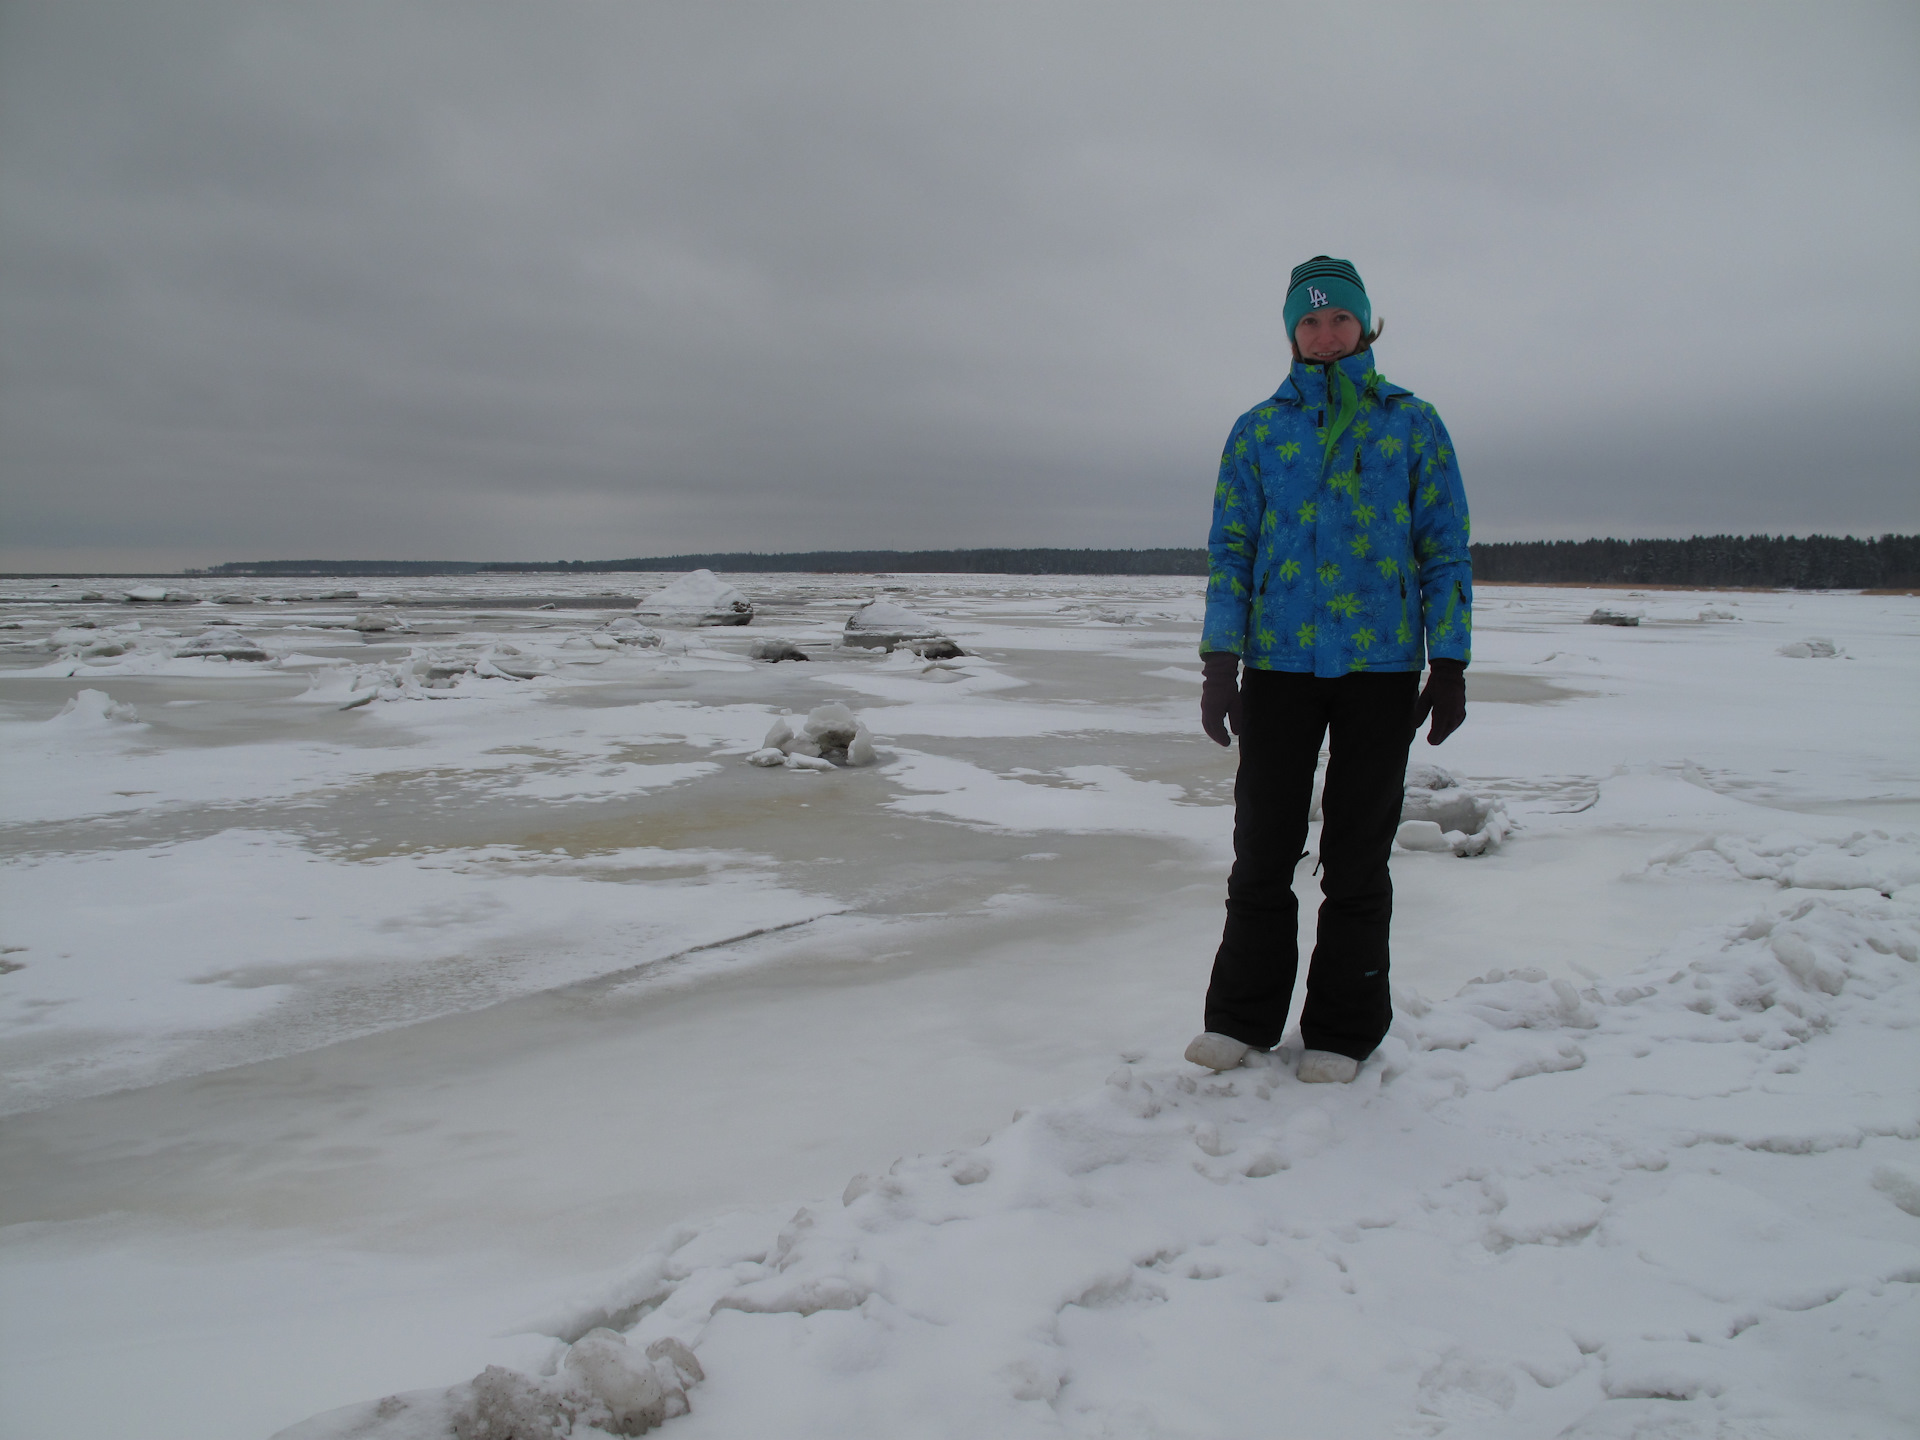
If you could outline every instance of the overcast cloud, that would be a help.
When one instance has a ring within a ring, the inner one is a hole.
[[[8,3],[0,14],[0,567],[170,567],[249,558],[607,558],[702,549],[1202,544],[1219,445],[1236,415],[1274,390],[1290,359],[1280,316],[1288,268],[1316,252],[1353,258],[1387,324],[1378,364],[1438,406],[1456,439],[1479,539],[1920,529],[1911,429],[1920,375],[1914,251],[1920,208],[1920,7],[1833,5],[944,5]]]

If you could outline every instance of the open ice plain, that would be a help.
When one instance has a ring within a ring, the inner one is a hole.
[[[505,1366],[533,1398],[586,1394],[564,1347],[598,1325],[690,1345],[705,1369],[677,1435],[1030,1435],[1887,1436],[1920,1426],[1920,1065],[1919,600],[1909,597],[1482,589],[1468,725],[1436,758],[1516,825],[1489,855],[1396,854],[1397,1031],[1352,1088],[1308,1090],[1271,1065],[1214,1080],[1181,1064],[1218,931],[1234,760],[1197,733],[1197,580],[750,576],[751,627],[659,630],[658,647],[609,625],[664,578],[365,582],[354,600],[308,599],[324,582],[187,582],[191,604],[78,601],[77,586],[16,585],[0,614],[5,791],[0,1417],[9,1436],[258,1437],[338,1405],[300,1435],[439,1433],[483,1365]],[[776,713],[846,702],[878,737],[875,765],[820,773],[747,765]],[[934,663],[832,644],[853,605],[880,594],[937,619],[968,655]],[[750,661],[768,636],[795,641],[811,662]],[[1598,605],[1641,613],[1636,628],[1582,624]]]

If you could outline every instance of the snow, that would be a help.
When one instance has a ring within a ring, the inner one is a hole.
[[[647,630],[603,576],[370,580],[329,601],[309,582],[181,582],[161,611],[10,581],[0,650],[1,868],[0,1431],[29,1438],[120,1433],[203,1439],[441,1434],[522,1408],[584,1435],[664,1418],[664,1435],[1210,1435],[1240,1431],[1494,1437],[1887,1436],[1920,1424],[1920,1131],[1910,1044],[1920,1017],[1920,814],[1911,744],[1920,602],[1908,597],[1482,589],[1466,727],[1439,751],[1417,743],[1405,814],[1446,848],[1395,850],[1395,1030],[1352,1085],[1301,1085],[1284,1053],[1217,1077],[1183,1063],[1219,928],[1234,761],[1194,725],[1199,581],[1097,577],[759,576],[754,629]],[[840,643],[863,600],[925,616],[967,652],[947,660]],[[770,739],[787,740],[870,737],[872,763],[842,765]],[[769,631],[814,657],[809,665],[754,660]],[[351,630],[354,616],[390,613],[413,632]],[[1595,608],[1633,609],[1638,626],[1586,626]],[[1826,636],[1833,665],[1781,651]],[[264,662],[188,653],[250,646]]]

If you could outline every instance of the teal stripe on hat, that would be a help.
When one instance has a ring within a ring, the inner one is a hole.
[[[1287,332],[1291,337],[1301,318],[1311,311],[1328,307],[1348,309],[1359,320],[1363,333],[1371,329],[1371,306],[1363,281],[1350,261],[1321,255],[1293,268],[1284,310]]]

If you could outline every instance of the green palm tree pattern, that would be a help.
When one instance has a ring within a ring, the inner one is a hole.
[[[1358,670],[1418,670],[1428,656],[1470,659],[1471,597],[1468,512],[1453,447],[1437,411],[1373,369],[1371,351],[1327,367],[1297,364],[1271,399],[1242,416],[1228,436],[1215,486],[1206,609],[1201,650],[1240,653],[1251,667],[1334,676]]]

